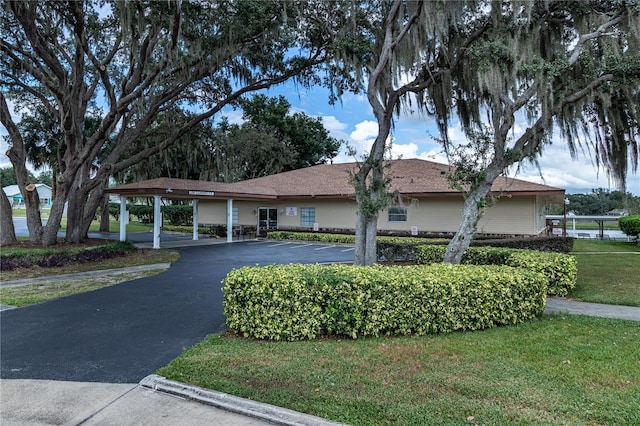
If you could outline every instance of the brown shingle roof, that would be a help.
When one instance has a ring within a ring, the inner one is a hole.
[[[173,196],[181,195],[188,196],[192,192],[212,192],[217,196],[228,196],[254,198],[280,198],[317,197],[333,198],[352,197],[355,192],[349,180],[349,173],[356,170],[355,162],[330,165],[324,164],[235,183],[227,183],[161,178],[111,188],[107,192],[131,195],[145,192],[161,195],[170,193],[165,190],[170,189]],[[388,172],[392,178],[390,190],[413,196],[458,195],[458,191],[451,189],[446,178],[449,169],[448,165],[417,159],[391,160]],[[512,178],[500,177],[494,183],[492,191],[516,194],[563,193],[562,189]]]

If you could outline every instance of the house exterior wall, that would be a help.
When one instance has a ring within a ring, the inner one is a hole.
[[[258,222],[258,209],[263,208],[277,208],[278,228],[282,229],[299,228],[312,228],[311,224],[302,225],[301,220],[303,208],[315,208],[315,222],[319,228],[355,229],[357,206],[355,200],[300,199],[296,200],[250,201],[234,200],[233,207],[238,209],[238,225],[249,226],[256,226]],[[419,199],[405,204],[406,212],[406,221],[390,221],[389,209],[381,210],[378,221],[378,228],[382,230],[410,232],[414,226],[418,231],[454,233],[458,229],[463,202],[462,198],[438,197]],[[535,196],[503,197],[490,207],[478,225],[478,232],[494,234],[537,235],[544,230],[545,223],[543,210],[544,201]],[[199,206],[199,224],[226,224],[226,200],[209,201],[201,200]]]

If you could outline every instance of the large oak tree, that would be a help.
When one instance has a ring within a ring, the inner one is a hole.
[[[335,4],[326,2],[223,0],[211,2],[181,1],[60,1],[42,2],[7,0],[0,11],[0,121],[7,130],[11,147],[8,154],[27,202],[27,221],[32,242],[50,246],[56,242],[61,219],[67,202],[67,241],[79,242],[84,239],[111,176],[172,145],[202,121],[208,119],[244,94],[295,78],[303,85],[319,82],[313,68],[327,59],[328,49],[343,27]],[[64,136],[63,147],[58,149],[57,191],[46,226],[41,225],[37,195],[28,190],[27,153],[23,136],[9,110],[10,104],[18,111],[42,106],[58,119]],[[196,113],[156,144],[129,156],[123,155],[162,114],[176,107],[189,107]],[[85,116],[99,110],[101,119],[97,130],[88,135],[85,131]],[[2,215],[10,214],[2,202]]]
[[[445,260],[457,264],[471,240],[495,179],[513,165],[524,160],[536,161],[556,129],[574,152],[579,145],[592,147],[599,160],[622,180],[629,157],[637,165],[638,151],[638,79],[640,68],[638,53],[638,5],[628,1],[545,1],[531,2],[509,1],[421,1],[383,0],[360,3],[355,26],[361,49],[348,51],[342,58],[353,74],[362,76],[366,84],[366,93],[378,123],[378,136],[353,177],[358,205],[358,219],[356,229],[356,264],[373,264],[376,259],[376,236],[378,214],[390,201],[389,187],[390,177],[385,175],[384,160],[395,113],[417,108],[435,117],[445,149],[453,153],[456,147],[448,137],[448,128],[456,117],[470,140],[469,147],[480,148],[484,154],[482,161],[457,161],[462,168],[451,175],[466,192],[460,229],[449,244]],[[523,134],[514,134],[514,127],[518,118],[529,124]],[[471,158],[478,153],[467,153]]]

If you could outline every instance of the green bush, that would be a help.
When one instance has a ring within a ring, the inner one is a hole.
[[[166,219],[171,225],[176,226],[188,226],[193,224],[193,206],[189,205],[169,205],[165,206],[161,206],[161,211]]]
[[[547,280],[542,274],[526,270],[507,267],[438,264],[427,266],[422,265],[405,267],[360,267],[344,265],[275,265],[264,267],[246,267],[231,271],[224,281],[224,313],[230,328],[243,336],[261,339],[282,340],[311,339],[328,335],[347,336],[354,338],[366,336],[423,334],[449,332],[457,330],[477,330],[501,325],[521,323],[540,315],[544,311]]]
[[[619,226],[623,233],[629,236],[636,238],[640,237],[640,215],[633,215],[631,216],[619,217],[618,222]]]
[[[577,263],[573,256],[561,253],[543,252],[532,250],[526,250],[503,248],[479,247],[469,247],[463,256],[461,263],[476,265],[503,265],[526,269],[541,273],[549,280],[548,291],[549,295],[565,296],[575,286],[577,278]],[[443,262],[446,247],[435,245],[424,245],[415,247],[415,262],[422,264],[431,264]]]
[[[154,207],[148,205],[128,204],[127,208],[130,214],[137,217],[142,223],[152,223],[154,214]]]
[[[572,251],[574,242],[574,238],[570,237],[565,237],[551,236],[549,237],[512,238],[494,239],[474,239],[470,245],[475,247],[482,246],[500,247],[532,250],[545,251],[564,253],[568,253]]]
[[[129,241],[121,242],[117,241],[105,245],[86,249],[78,249],[58,250],[54,249],[36,250],[16,250],[6,253],[0,254],[0,271],[8,271],[20,268],[30,268],[36,265],[45,268],[63,266],[77,262],[82,263],[118,257],[135,250],[135,246]]]

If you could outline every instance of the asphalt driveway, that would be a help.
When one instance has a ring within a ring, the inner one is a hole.
[[[4,379],[37,379],[115,383],[135,383],[168,363],[184,350],[210,334],[224,330],[226,326],[222,310],[221,282],[231,269],[247,265],[282,263],[303,263],[353,261],[353,252],[349,247],[298,243],[279,243],[271,241],[249,241],[236,243],[178,248],[181,258],[166,272],[94,291],[0,313],[0,377]]]

